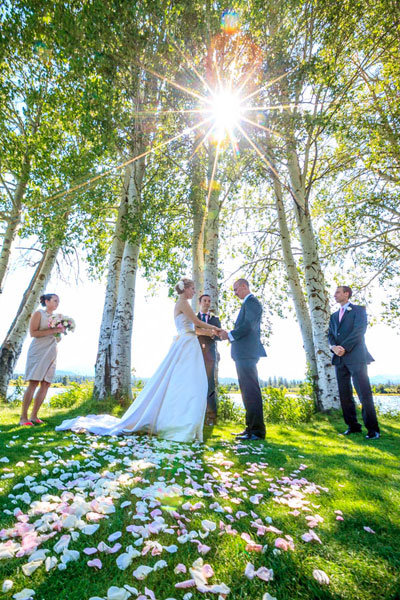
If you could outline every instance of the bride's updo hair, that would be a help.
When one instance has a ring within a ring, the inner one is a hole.
[[[46,305],[46,301],[50,301],[53,296],[57,296],[57,294],[53,293],[49,293],[40,296],[40,303],[44,308]]]
[[[193,280],[184,277],[179,281],[178,281],[174,288],[176,292],[180,295],[184,292],[184,290],[195,284],[194,283]]]

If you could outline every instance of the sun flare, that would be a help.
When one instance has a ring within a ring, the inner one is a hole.
[[[221,91],[212,98],[211,107],[212,118],[214,122],[216,131],[220,135],[227,136],[235,129],[240,121],[241,115],[241,108],[240,101],[237,95],[230,91]]]

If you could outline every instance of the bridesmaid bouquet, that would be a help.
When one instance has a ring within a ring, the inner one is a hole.
[[[56,329],[64,327],[65,328],[64,335],[69,331],[73,332],[75,329],[75,321],[70,317],[63,315],[57,314],[49,317],[48,324],[49,328]],[[56,332],[55,337],[59,339],[61,338],[61,332]]]

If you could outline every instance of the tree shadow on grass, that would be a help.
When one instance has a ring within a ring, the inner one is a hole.
[[[233,440],[215,439],[219,429],[205,428],[206,443],[200,456],[207,462],[206,472],[212,473],[215,468],[205,456],[212,445],[212,456],[220,449],[239,467],[245,467],[248,462],[269,462],[272,469],[290,468],[290,473],[301,462],[309,463],[309,469],[300,474],[321,485],[332,488],[330,494],[318,497],[318,502],[333,509],[341,500],[339,481],[352,486],[352,499],[361,498],[366,505],[349,507],[342,523],[334,521],[334,517],[317,531],[324,542],[324,546],[302,544],[296,537],[296,553],[285,553],[275,557],[270,550],[264,555],[244,551],[245,542],[237,536],[213,536],[212,550],[203,559],[226,574],[224,581],[233,589],[230,597],[236,600],[251,600],[261,598],[266,589],[281,600],[308,599],[328,600],[374,598],[379,589],[379,599],[396,600],[394,569],[399,566],[399,551],[391,540],[400,539],[400,529],[392,520],[388,526],[386,520],[398,510],[399,501],[388,493],[387,479],[382,480],[379,470],[384,467],[387,472],[394,473],[397,466],[394,459],[400,452],[384,437],[381,446],[368,444],[365,440],[337,438],[334,427],[340,425],[338,419],[329,417],[301,429],[282,426],[276,440],[239,445]],[[52,571],[46,575],[42,566],[33,580],[36,596],[48,600],[49,590],[53,590],[52,597],[61,600],[72,598],[79,600],[95,595],[104,596],[109,586],[128,584],[144,589],[143,582],[133,582],[131,571],[141,563],[152,564],[164,557],[172,566],[179,561],[189,565],[200,556],[194,543],[179,547],[179,556],[158,556],[135,561],[125,574],[116,569],[115,555],[100,555],[104,565],[100,572],[91,571],[82,558],[79,563],[69,564],[66,571]],[[42,450],[56,450],[61,439],[69,441],[71,433],[55,432],[54,427],[64,419],[95,412],[93,402],[89,401],[48,418],[46,426],[24,433],[23,438],[49,435],[51,439]],[[123,531],[132,521],[123,510],[111,518],[102,521],[99,533],[90,538],[84,537],[70,547],[81,551],[85,545],[96,545],[117,529]],[[246,560],[275,569],[275,580],[266,586],[261,580],[248,581],[243,574]],[[172,596],[171,570],[153,573],[145,585],[155,590],[157,598]],[[187,528],[199,529],[202,518],[219,519],[216,513],[204,510],[194,514],[184,512],[182,506],[186,501],[196,502],[199,498],[181,497],[174,507],[177,511],[189,515],[193,521]],[[266,502],[255,510],[264,516],[277,507],[268,491],[269,482],[256,486],[265,496]],[[312,568],[324,568],[324,562],[335,587],[321,587],[312,577]],[[288,533],[289,517],[285,514],[279,514],[279,507],[274,523]],[[150,469],[141,473],[143,479],[153,480],[158,476],[168,476],[161,466],[156,473]],[[254,531],[247,522],[236,521],[233,525],[239,532],[247,532],[256,539]],[[306,525],[291,521],[298,534],[306,532]],[[10,567],[27,560],[11,561],[4,576],[13,576]],[[135,541],[124,532],[123,548]],[[255,507],[246,499],[242,509],[249,512]],[[376,536],[361,529],[364,523],[377,532]],[[119,500],[138,500],[127,491]],[[357,558],[362,556],[365,563],[362,574]],[[369,509],[375,504],[381,506],[381,513]],[[216,489],[216,500],[224,504],[224,495],[219,496]],[[31,449],[18,448],[28,457]],[[160,543],[174,543],[167,536]],[[355,572],[351,584],[345,581],[353,575],[351,568]],[[393,443],[398,434],[393,426]],[[99,442],[107,442],[109,438],[99,437]],[[100,412],[106,412],[100,404],[96,404]],[[393,582],[388,581],[388,572],[393,575]],[[82,470],[87,469],[82,456]],[[382,563],[382,573],[375,565]],[[274,541],[270,533],[267,542]],[[13,483],[23,480],[21,475]],[[258,454],[252,448],[262,449]],[[51,541],[43,546],[52,547]]]

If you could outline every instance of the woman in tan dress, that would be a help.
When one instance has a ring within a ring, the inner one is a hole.
[[[52,381],[55,373],[57,352],[57,339],[55,335],[55,329],[47,327],[49,318],[57,308],[60,300],[56,294],[45,294],[40,297],[40,302],[44,309],[37,310],[32,316],[30,322],[30,334],[33,339],[28,350],[25,378],[29,383],[24,395],[22,406],[22,411],[20,421],[20,425],[25,425],[30,426],[44,423],[38,417],[38,412],[45,398]],[[33,398],[36,388],[40,382],[40,387],[35,397],[30,419],[28,419],[28,410]],[[58,328],[56,333],[63,333],[65,328]]]

